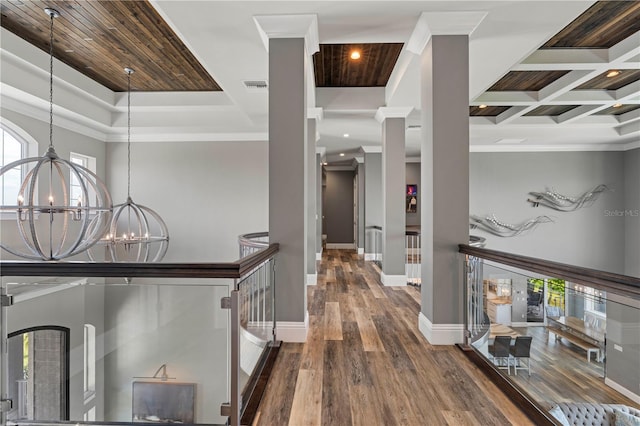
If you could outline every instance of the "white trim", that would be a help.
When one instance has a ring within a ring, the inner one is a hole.
[[[388,275],[381,271],[381,281],[384,286],[407,286],[407,275]]]
[[[374,253],[365,253],[364,256],[364,260],[367,261],[372,261],[376,260],[376,254]]]
[[[464,342],[464,328],[463,324],[432,324],[430,320],[421,312],[419,314],[419,329],[431,345],[452,345]]]
[[[640,140],[636,140],[638,141],[627,143],[629,144],[624,145],[624,150],[631,150],[636,148],[640,148]]]
[[[635,403],[640,404],[640,395],[636,394],[619,384],[610,379],[611,378],[606,377],[604,381],[605,384],[620,393],[634,401]]]
[[[476,11],[452,11],[448,12],[423,12],[420,17],[413,31],[407,44],[407,50],[415,54],[420,55],[429,41],[432,35],[456,35],[471,34],[484,18],[487,16],[488,12]]]
[[[406,163],[421,163],[421,158],[419,157],[407,157],[405,160]]]
[[[269,38],[304,38],[307,51],[310,56],[319,51],[319,45],[318,24],[317,15],[313,14],[293,14],[289,15],[259,15],[252,17],[257,27],[266,50],[269,51]]]
[[[361,146],[361,148],[362,152],[367,153],[381,153],[382,151],[382,146]]]
[[[321,121],[323,118],[323,108],[321,107],[308,107],[307,110],[307,119],[314,119],[317,121]]]
[[[309,324],[309,316],[308,311],[305,311],[305,318],[304,322],[276,321],[276,338],[284,342],[302,343],[306,342],[307,335]]]
[[[307,274],[307,278],[306,283],[308,285],[317,285],[317,273],[312,273],[314,274]]]
[[[633,142],[628,144],[594,144],[540,145],[500,145],[496,146],[492,145],[470,145],[469,152],[572,152],[595,151],[624,151],[632,149],[636,147],[640,147],[640,143]]]
[[[364,248],[362,247],[358,247],[357,250],[358,255],[363,255],[364,253]]]
[[[355,169],[354,165],[352,164],[350,165],[326,165],[325,168],[326,171],[354,171]]]
[[[316,261],[318,261],[322,260],[322,248],[321,251],[316,253]]]
[[[356,248],[354,243],[326,243],[326,248],[329,249],[354,249]]]
[[[379,107],[376,112],[375,117],[376,121],[380,122],[380,123],[384,122],[388,118],[405,118],[413,111],[413,107]]]
[[[316,150],[316,154],[318,154],[322,157],[324,157],[326,153],[326,147],[318,147],[317,145]]]

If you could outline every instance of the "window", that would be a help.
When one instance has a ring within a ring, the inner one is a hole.
[[[70,172],[70,204],[73,205],[83,204],[87,201],[82,199],[82,189],[77,176]],[[83,167],[94,173],[96,172],[96,158],[72,152],[70,153],[70,162]],[[88,196],[95,199],[95,192],[90,188],[86,189],[90,191]]]
[[[85,404],[95,395],[95,362],[96,364],[95,355],[96,344],[95,333],[95,326],[86,323],[84,326],[84,388]]]
[[[22,141],[14,134],[2,125],[0,125],[0,166],[4,166],[10,163],[21,159],[26,156],[26,143]],[[0,177],[2,205],[13,205],[17,204],[17,197],[19,189],[23,179],[23,169],[19,167],[6,172]]]

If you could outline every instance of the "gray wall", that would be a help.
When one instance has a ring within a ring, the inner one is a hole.
[[[606,210],[625,210],[624,165],[622,152],[558,152],[554,153],[472,153],[470,159],[470,214],[481,216],[493,214],[504,223],[517,224],[540,215],[548,215],[554,222],[541,224],[536,228],[519,236],[507,238],[496,236],[474,229],[470,233],[487,238],[487,248],[509,252],[581,266],[620,273],[624,273],[624,247],[625,217],[607,217]],[[573,212],[560,212],[544,207],[533,208],[527,201],[529,191],[543,192],[547,188],[553,188],[562,195],[577,196],[599,184],[605,184],[614,190],[602,193],[593,205]]]
[[[416,213],[406,213],[406,226],[420,226],[421,220],[420,208],[422,199],[421,182],[420,177],[421,163],[406,163],[406,185],[413,184],[418,185],[417,209]]]
[[[640,302],[622,298],[617,298],[621,303],[611,300],[607,300],[606,307],[607,321],[606,340],[606,373],[607,379],[611,380],[639,396],[640,392]]]
[[[354,227],[353,223],[354,213],[354,171],[333,171],[329,170],[326,174],[325,201],[324,209],[327,243],[354,243]]]
[[[237,237],[241,234],[268,230],[268,202],[267,157],[268,147],[266,142],[179,142],[175,143],[132,143],[132,159],[131,195],[134,201],[155,210],[166,222],[170,233],[170,245],[164,261],[180,262],[231,261],[238,259]],[[108,143],[107,148],[107,158],[111,165],[107,179],[115,203],[123,203],[126,198],[126,143]]]
[[[624,152],[625,196],[625,215],[624,219],[625,223],[625,263],[624,274],[637,277],[640,277],[640,148]]]
[[[365,177],[364,182],[365,187],[365,253],[374,253],[374,248],[373,233],[366,228],[370,226],[382,226],[382,153],[366,153],[364,156]]]

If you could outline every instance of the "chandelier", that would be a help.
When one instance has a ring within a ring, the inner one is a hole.
[[[44,8],[50,19],[50,33],[49,54],[50,58],[49,89],[49,148],[42,157],[30,157],[10,163],[0,169],[0,177],[6,176],[6,180],[10,180],[10,176],[26,174],[19,188],[15,205],[1,205],[1,212],[16,214],[17,235],[11,235],[11,231],[7,232],[0,244],[1,248],[16,256],[33,260],[58,260],[73,256],[86,250],[99,241],[109,225],[112,207],[111,198],[103,182],[90,170],[82,166],[60,158],[55,151],[53,143],[53,20],[61,15],[55,9]],[[71,181],[79,190],[79,196],[71,201],[69,188]]]
[[[127,102],[127,200],[122,204],[114,206],[111,221],[107,231],[95,247],[106,247],[107,261],[116,262],[158,262],[162,260],[168,248],[169,238],[167,226],[160,216],[153,210],[145,206],[134,203],[130,195],[131,183],[131,74],[135,71],[128,67],[124,69],[127,74],[128,81]],[[91,260],[95,260],[95,255],[90,249],[88,253]]]

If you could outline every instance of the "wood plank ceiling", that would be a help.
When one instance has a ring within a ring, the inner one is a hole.
[[[640,1],[598,1],[545,43],[540,49],[547,50],[578,49],[608,49],[640,30]],[[514,91],[537,92],[571,71],[569,70],[552,71],[510,71],[490,87],[487,91]],[[574,88],[573,90],[616,90],[640,80],[640,70],[618,70],[619,74],[612,77],[607,77],[610,70]],[[524,115],[527,116],[556,116],[575,108],[580,105],[543,105]],[[497,116],[511,107],[506,106],[492,106],[481,109],[475,105],[470,108],[470,116]],[[640,108],[640,105],[628,104],[604,109],[594,113],[598,115],[619,115]]]
[[[139,91],[222,91],[219,86],[147,0],[114,1],[83,1],[79,0],[53,1],[31,1],[1,0],[1,26],[48,53],[49,41],[50,17],[44,13],[45,6],[57,9],[61,16],[54,20],[54,56],[81,73],[114,91],[127,91],[127,76],[123,69],[128,66],[136,71],[132,78],[132,89]]]
[[[373,43],[369,44],[320,44],[320,50],[313,56],[316,87],[385,87],[402,49],[404,43]],[[351,59],[351,53],[355,51],[359,52],[360,56],[358,59]]]

